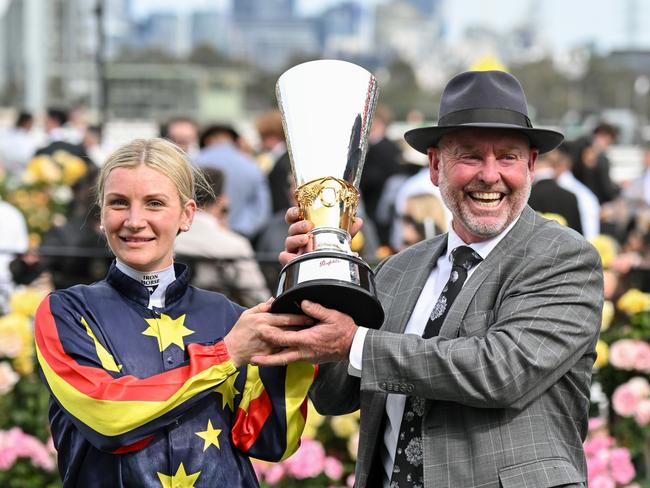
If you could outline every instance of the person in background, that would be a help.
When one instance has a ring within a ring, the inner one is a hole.
[[[291,164],[285,140],[284,130],[282,122],[282,117],[279,111],[277,110],[265,113],[257,119],[255,125],[261,141],[262,148],[270,158],[270,169],[267,176],[272,202],[272,212],[286,212],[290,205],[287,195],[287,183],[288,179],[291,175]]]
[[[25,219],[20,211],[12,205],[0,198],[0,315],[8,312],[9,299],[14,289],[14,284],[12,274],[10,268],[10,264],[17,256],[26,252],[29,246],[28,231]]]
[[[607,153],[608,149],[614,144],[618,135],[618,128],[602,121],[594,128],[591,139],[584,141],[577,141],[573,150],[574,158],[572,170],[576,178],[588,187],[597,197],[601,205],[615,199],[621,191],[611,178],[611,165]]]
[[[526,97],[516,77],[500,71],[470,71],[454,76],[446,86],[441,97],[438,125],[409,130],[404,137],[411,146],[428,156],[432,183],[440,188],[443,200],[454,216],[449,232],[422,242],[386,259],[376,272],[377,295],[385,311],[384,324],[355,324],[349,316],[304,300],[301,309],[318,323],[304,330],[266,329],[261,336],[284,349],[272,355],[252,358],[258,364],[270,365],[300,359],[323,363],[309,395],[320,414],[337,415],[362,410],[355,480],[355,487],[431,487],[496,488],[509,486],[586,487],[587,469],[582,445],[586,436],[590,402],[590,381],[600,327],[603,301],[603,273],[598,251],[576,232],[538,214],[527,205],[538,154],[553,150],[564,138],[557,132],[533,127],[528,115]],[[286,214],[291,225],[282,262],[309,250],[311,222],[300,220],[296,207]]]
[[[201,168],[212,167],[222,170],[225,177],[225,195],[230,202],[229,225],[232,230],[253,241],[262,227],[271,215],[271,200],[267,182],[265,176],[252,158],[241,152],[237,145],[238,133],[231,127],[227,125],[212,125],[205,129],[200,138],[201,151],[195,159],[195,163]]]
[[[366,214],[374,223],[377,229],[381,243],[388,242],[389,227],[377,219],[378,204],[381,198],[386,181],[393,175],[399,172],[401,160],[401,151],[398,145],[387,137],[387,131],[392,119],[390,112],[387,108],[380,105],[376,109],[370,131],[368,148],[359,186],[361,196]]]
[[[430,239],[437,235],[447,232],[447,222],[445,216],[444,206],[440,199],[429,193],[413,195],[408,198],[406,204],[405,214],[401,216],[401,243],[400,251],[423,240]]]
[[[571,170],[572,165],[572,161],[569,148],[564,142],[558,148],[546,155],[549,161],[552,165],[557,175],[556,180],[559,186],[573,193],[577,199],[581,225],[582,229],[582,233],[588,241],[600,234],[600,205],[597,197],[588,187],[575,178]]]
[[[188,267],[173,261],[173,244],[177,234],[189,231],[195,212],[195,169],[183,151],[165,139],[137,139],[116,150],[101,169],[97,189],[101,228],[116,258],[105,279],[91,285],[78,285],[51,293],[41,304],[35,318],[35,345],[41,376],[51,395],[50,423],[64,487],[171,486],[259,486],[248,456],[274,461],[288,457],[297,449],[305,419],[306,395],[316,370],[311,364],[297,363],[275,369],[248,365],[253,355],[276,350],[257,338],[263,328],[282,325],[305,326],[311,322],[305,316],[270,314],[270,300],[246,311],[221,295],[188,285]]]
[[[10,174],[18,176],[26,167],[28,162],[34,154],[37,146],[37,140],[33,133],[34,120],[32,114],[28,112],[21,112],[17,115],[14,127],[0,133],[0,166]]]
[[[94,164],[88,155],[85,148],[80,142],[83,136],[76,133],[73,138],[70,138],[70,132],[66,130],[65,125],[68,120],[68,115],[65,110],[57,108],[48,108],[45,121],[45,129],[47,134],[48,144],[36,151],[36,155],[52,155],[59,151],[64,151],[83,160],[89,166]]]
[[[178,236],[175,242],[174,249],[180,260],[184,257],[203,259],[194,266],[192,281],[195,285],[205,289],[222,292],[232,300],[248,308],[268,299],[271,295],[256,260],[251,244],[247,239],[228,228],[227,219],[229,205],[227,197],[223,194],[224,180],[223,172],[215,168],[203,168],[203,173],[211,191],[200,191],[197,196],[198,209],[194,216],[192,228]],[[214,261],[206,263],[205,259]]]
[[[558,215],[564,219],[563,224],[566,225],[582,234],[582,229],[578,204],[575,194],[561,187],[556,180],[557,174],[552,160],[548,159],[548,154],[543,154],[537,160],[534,176],[534,180],[528,202],[531,208],[542,214],[553,214]]]
[[[184,116],[178,116],[170,119],[160,126],[160,137],[170,140],[178,146],[192,158],[195,157],[199,149],[199,129],[198,125],[192,118]]]

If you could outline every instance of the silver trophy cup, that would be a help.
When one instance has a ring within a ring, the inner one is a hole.
[[[312,231],[314,250],[291,261],[281,271],[276,300],[271,308],[273,312],[300,313],[300,301],[306,299],[350,315],[358,325],[377,328],[383,323],[383,310],[376,296],[373,272],[367,264],[351,252],[350,228],[355,215],[359,199],[358,187],[368,144],[367,140],[378,95],[376,80],[368,71],[351,63],[334,60],[320,60],[297,65],[280,76],[276,86],[276,93],[282,116],[292,170],[296,186],[296,196],[302,217],[311,221],[315,227]]]

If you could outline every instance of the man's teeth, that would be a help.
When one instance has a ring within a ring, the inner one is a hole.
[[[474,192],[470,194],[472,198],[479,203],[483,205],[490,206],[497,206],[500,202],[502,197],[501,193],[495,192]]]

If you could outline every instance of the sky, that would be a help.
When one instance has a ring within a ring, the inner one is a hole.
[[[514,26],[532,22],[538,25],[542,36],[553,48],[566,48],[593,43],[602,51],[632,47],[650,49],[650,1],[646,0],[445,0],[444,9],[448,24],[447,33],[450,43],[459,38],[469,25],[484,25],[497,29],[502,28],[506,30]],[[155,8],[174,11],[217,6],[223,10],[229,4],[229,0],[144,0],[133,0],[136,13],[141,15]],[[338,3],[342,0],[297,0],[298,8],[302,14],[315,15],[325,7]],[[385,0],[362,0],[369,7]],[[636,16],[628,13],[636,11]]]

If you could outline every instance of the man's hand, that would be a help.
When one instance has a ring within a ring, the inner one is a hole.
[[[313,250],[313,244],[311,235],[307,234],[315,227],[312,222],[305,220],[301,220],[300,215],[299,207],[290,207],[285,214],[285,221],[289,225],[288,236],[285,241],[285,250],[279,254],[279,263],[284,266],[296,257],[305,253]],[[351,236],[354,237],[362,227],[363,221],[361,218],[355,217],[351,229]]]
[[[301,304],[302,310],[308,315],[318,322],[311,327],[300,330],[288,330],[283,324],[276,327],[265,328],[261,333],[264,341],[276,347],[285,349],[266,355],[255,356],[251,359],[252,363],[262,366],[271,366],[284,365],[294,361],[303,360],[318,363],[347,360],[357,326],[349,316],[335,310],[326,308],[318,304],[305,300]]]
[[[278,327],[301,327],[313,324],[314,320],[303,315],[285,314],[270,314],[272,299],[243,312],[238,320],[223,340],[234,365],[239,367],[250,362],[252,356],[271,354],[280,350],[273,345],[264,340],[265,330],[270,329],[274,330]]]

